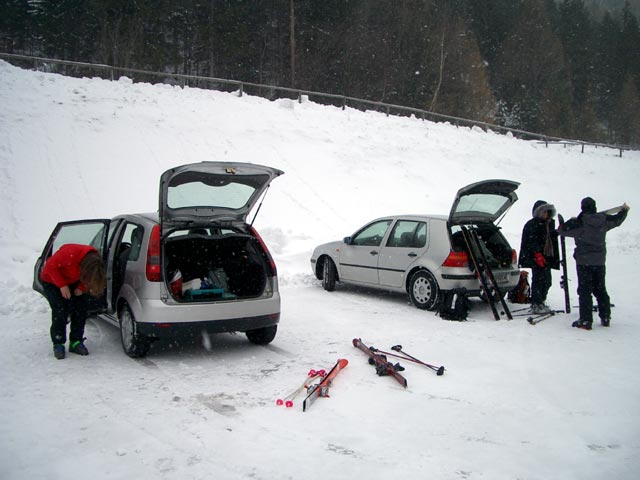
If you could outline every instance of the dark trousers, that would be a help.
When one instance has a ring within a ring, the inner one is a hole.
[[[535,265],[532,269],[531,296],[531,304],[543,304],[546,300],[548,292],[552,284],[552,279],[551,270],[548,268],[541,268]]]
[[[70,319],[70,328],[69,339],[71,343],[83,340],[85,326],[87,315],[88,299],[88,295],[73,296],[73,288],[70,287],[72,292],[72,298],[68,300],[63,298],[59,288],[52,284],[44,283],[44,294],[50,305],[52,313],[52,321],[50,331],[51,339],[54,344],[64,344],[66,341],[66,329],[67,319]]]
[[[610,318],[611,307],[610,306],[610,299],[606,289],[605,279],[606,273],[606,266],[577,265],[578,287],[579,303],[580,319],[591,324],[593,320],[593,306],[592,295],[596,297],[598,304],[599,318]]]

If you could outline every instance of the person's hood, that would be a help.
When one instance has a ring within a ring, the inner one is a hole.
[[[592,214],[596,213],[597,211],[596,203],[594,199],[590,197],[586,197],[582,199],[581,204],[581,211],[585,213]]]
[[[548,203],[542,200],[537,200],[533,207],[532,214],[533,218],[541,218],[543,212],[548,211],[552,211],[551,218],[555,217],[556,211],[554,205]]]

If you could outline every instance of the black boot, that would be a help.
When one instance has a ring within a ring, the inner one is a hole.
[[[78,354],[84,356],[88,355],[89,354],[88,350],[85,346],[82,341],[76,341],[71,343],[69,348],[69,352]]]
[[[54,355],[56,359],[64,359],[65,357],[65,346],[62,344],[55,344],[54,343],[53,348]]]
[[[580,320],[575,321],[572,323],[572,327],[575,327],[581,329],[588,330],[592,330],[592,323],[585,320]]]

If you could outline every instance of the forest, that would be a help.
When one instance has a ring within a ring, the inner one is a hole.
[[[637,17],[629,0],[620,9],[597,9],[580,0],[0,0],[0,52],[14,53],[164,72],[206,76],[335,94],[401,105],[553,136],[636,147],[640,146],[640,30]]]

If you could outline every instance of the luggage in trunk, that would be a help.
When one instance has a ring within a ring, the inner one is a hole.
[[[216,301],[230,301],[258,297],[264,294],[267,283],[268,260],[258,240],[251,235],[240,233],[227,233],[219,235],[192,234],[173,236],[167,239],[164,246],[165,264],[165,276],[168,280],[171,293],[175,299],[183,302]]]
[[[469,228],[475,229],[478,233],[485,254],[491,269],[495,269],[510,268],[512,261],[512,251],[507,241],[498,228],[492,224],[482,224],[478,225],[470,225]],[[468,253],[468,249],[466,245],[459,226],[452,227],[452,244],[454,249],[458,251],[464,251]]]

